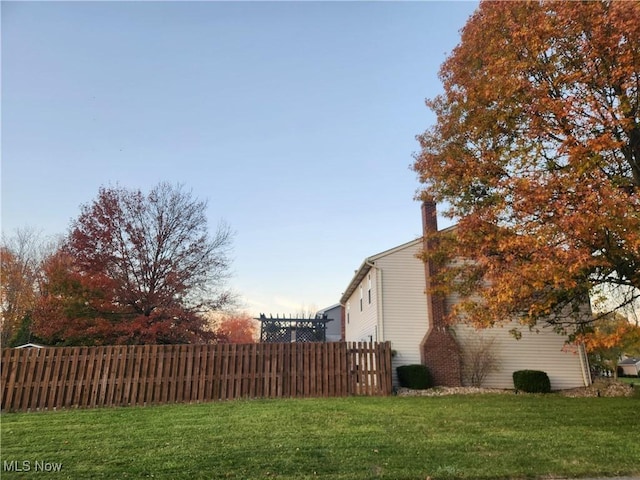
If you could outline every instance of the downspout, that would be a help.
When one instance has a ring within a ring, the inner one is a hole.
[[[376,306],[377,310],[376,329],[376,342],[384,342],[384,317],[382,297],[382,270],[378,267],[371,261],[367,260],[365,264],[376,271]]]
[[[579,355],[580,359],[581,370],[583,379],[584,386],[588,386],[591,385],[591,376],[589,371],[588,358],[584,344],[580,343],[578,346]]]

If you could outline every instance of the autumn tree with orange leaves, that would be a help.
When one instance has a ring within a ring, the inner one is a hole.
[[[421,196],[448,205],[447,215],[459,221],[454,233],[437,237],[438,247],[426,255],[446,264],[446,259],[465,258],[474,261],[451,263],[441,271],[437,283],[440,291],[460,293],[462,299],[452,314],[482,327],[517,317],[530,326],[541,320],[561,331],[573,324],[592,321],[580,313],[580,306],[595,292],[610,292],[604,315],[637,304],[640,294],[640,2],[595,1],[591,2],[483,2],[462,30],[460,43],[440,69],[444,93],[426,102],[438,117],[434,126],[418,137],[422,150],[415,155],[414,168],[424,186]]]
[[[614,379],[618,374],[617,365],[623,355],[634,357],[640,357],[640,326],[634,324],[625,317],[618,314],[611,314],[600,318],[587,328],[584,337],[586,350],[589,354],[589,362],[592,368],[600,371],[597,373],[608,372],[613,373]]]
[[[257,330],[256,321],[249,314],[243,313],[225,315],[220,321],[217,327],[216,332],[221,341],[225,341],[229,343],[246,344],[256,342]]]
[[[146,194],[136,190],[119,187],[101,188],[97,197],[92,203],[83,206],[80,216],[75,220],[63,247],[44,264],[41,298],[34,312],[33,332],[50,345],[67,345],[199,343],[214,341],[217,335],[210,329],[206,314],[232,304],[233,296],[225,287],[229,266],[228,252],[232,235],[228,227],[221,225],[212,237],[208,232],[205,202],[197,199],[180,185],[161,183]]]
[[[45,239],[35,229],[27,227],[16,230],[12,235],[3,236],[0,248],[0,303],[1,307],[0,328],[0,343],[2,347],[18,345],[36,340],[30,332],[33,311],[38,300],[42,276],[42,262],[58,248],[56,239]]]
[[[35,276],[35,270],[29,261],[25,261],[13,250],[3,245],[0,249],[0,298],[2,307],[0,343],[2,347],[13,345],[14,338],[19,334],[20,328],[32,309],[36,299]]]

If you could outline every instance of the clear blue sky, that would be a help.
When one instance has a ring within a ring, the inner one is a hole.
[[[101,185],[119,185],[147,190],[162,180],[185,184],[199,198],[208,200],[210,229],[224,219],[235,232],[231,286],[241,297],[248,313],[290,314],[304,307],[322,308],[337,303],[356,269],[366,257],[416,238],[421,232],[419,205],[413,198],[419,184],[410,167],[417,144],[415,137],[435,121],[423,101],[442,91],[437,69],[459,41],[459,32],[478,4],[461,2],[2,2],[2,231],[7,235],[22,227],[34,227],[46,235],[64,234],[82,204],[93,201]]]

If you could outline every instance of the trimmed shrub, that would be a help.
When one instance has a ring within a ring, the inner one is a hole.
[[[546,372],[535,370],[521,370],[513,372],[513,380],[515,389],[530,393],[549,393],[551,390],[550,380]]]
[[[413,389],[427,389],[433,386],[433,380],[430,372],[425,365],[417,364],[410,365],[403,365],[396,368],[399,382],[401,387]]]

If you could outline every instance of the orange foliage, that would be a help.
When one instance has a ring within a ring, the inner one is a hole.
[[[32,309],[36,298],[34,272],[9,248],[2,246],[0,250],[0,298],[2,307],[0,344],[4,347],[18,330],[22,321]]]
[[[426,103],[437,114],[437,123],[418,138],[422,149],[415,157],[414,167],[425,187],[422,197],[449,204],[448,215],[459,220],[455,234],[439,240],[440,249],[425,254],[436,259],[468,258],[474,262],[452,264],[439,275],[439,289],[461,293],[463,299],[454,313],[479,325],[489,325],[517,315],[530,325],[542,318],[558,328],[586,321],[580,308],[594,288],[605,285],[619,286],[629,293],[613,309],[639,299],[640,291],[640,2],[483,2],[463,30],[461,42],[441,68],[444,93]]]
[[[249,343],[255,343],[257,334],[257,325],[255,320],[250,315],[242,313],[225,317],[220,323],[216,332],[221,339],[224,339],[230,343],[244,344]]]
[[[619,354],[635,355],[640,353],[640,326],[633,324],[623,317],[618,317],[613,320],[606,319],[598,320],[593,328],[583,339],[588,352],[594,352],[614,349],[619,350]]]
[[[623,355],[632,356],[640,356],[640,326],[633,324],[621,315],[613,314],[596,320],[593,325],[586,329],[584,333],[577,337],[577,341],[583,341],[588,353],[591,366],[596,370],[613,372],[613,376],[617,376],[617,365]]]
[[[116,280],[102,274],[81,271],[72,256],[60,250],[44,262],[43,269],[42,294],[33,313],[33,333],[45,343],[52,345],[92,345],[137,344],[198,343],[214,341],[216,337],[214,333],[207,330],[205,318],[178,306],[168,306],[155,309],[147,316],[118,301],[118,286]]]
[[[121,187],[101,188],[96,199],[91,203],[83,206],[60,252],[48,259],[44,267],[42,295],[33,317],[33,331],[47,343],[63,345],[183,343],[205,343],[217,340],[202,313],[219,309],[232,301],[232,294],[223,288],[230,262],[226,254],[233,234],[225,225],[220,225],[212,238],[207,231],[206,202],[196,199],[180,185],[160,183],[147,194]]]

